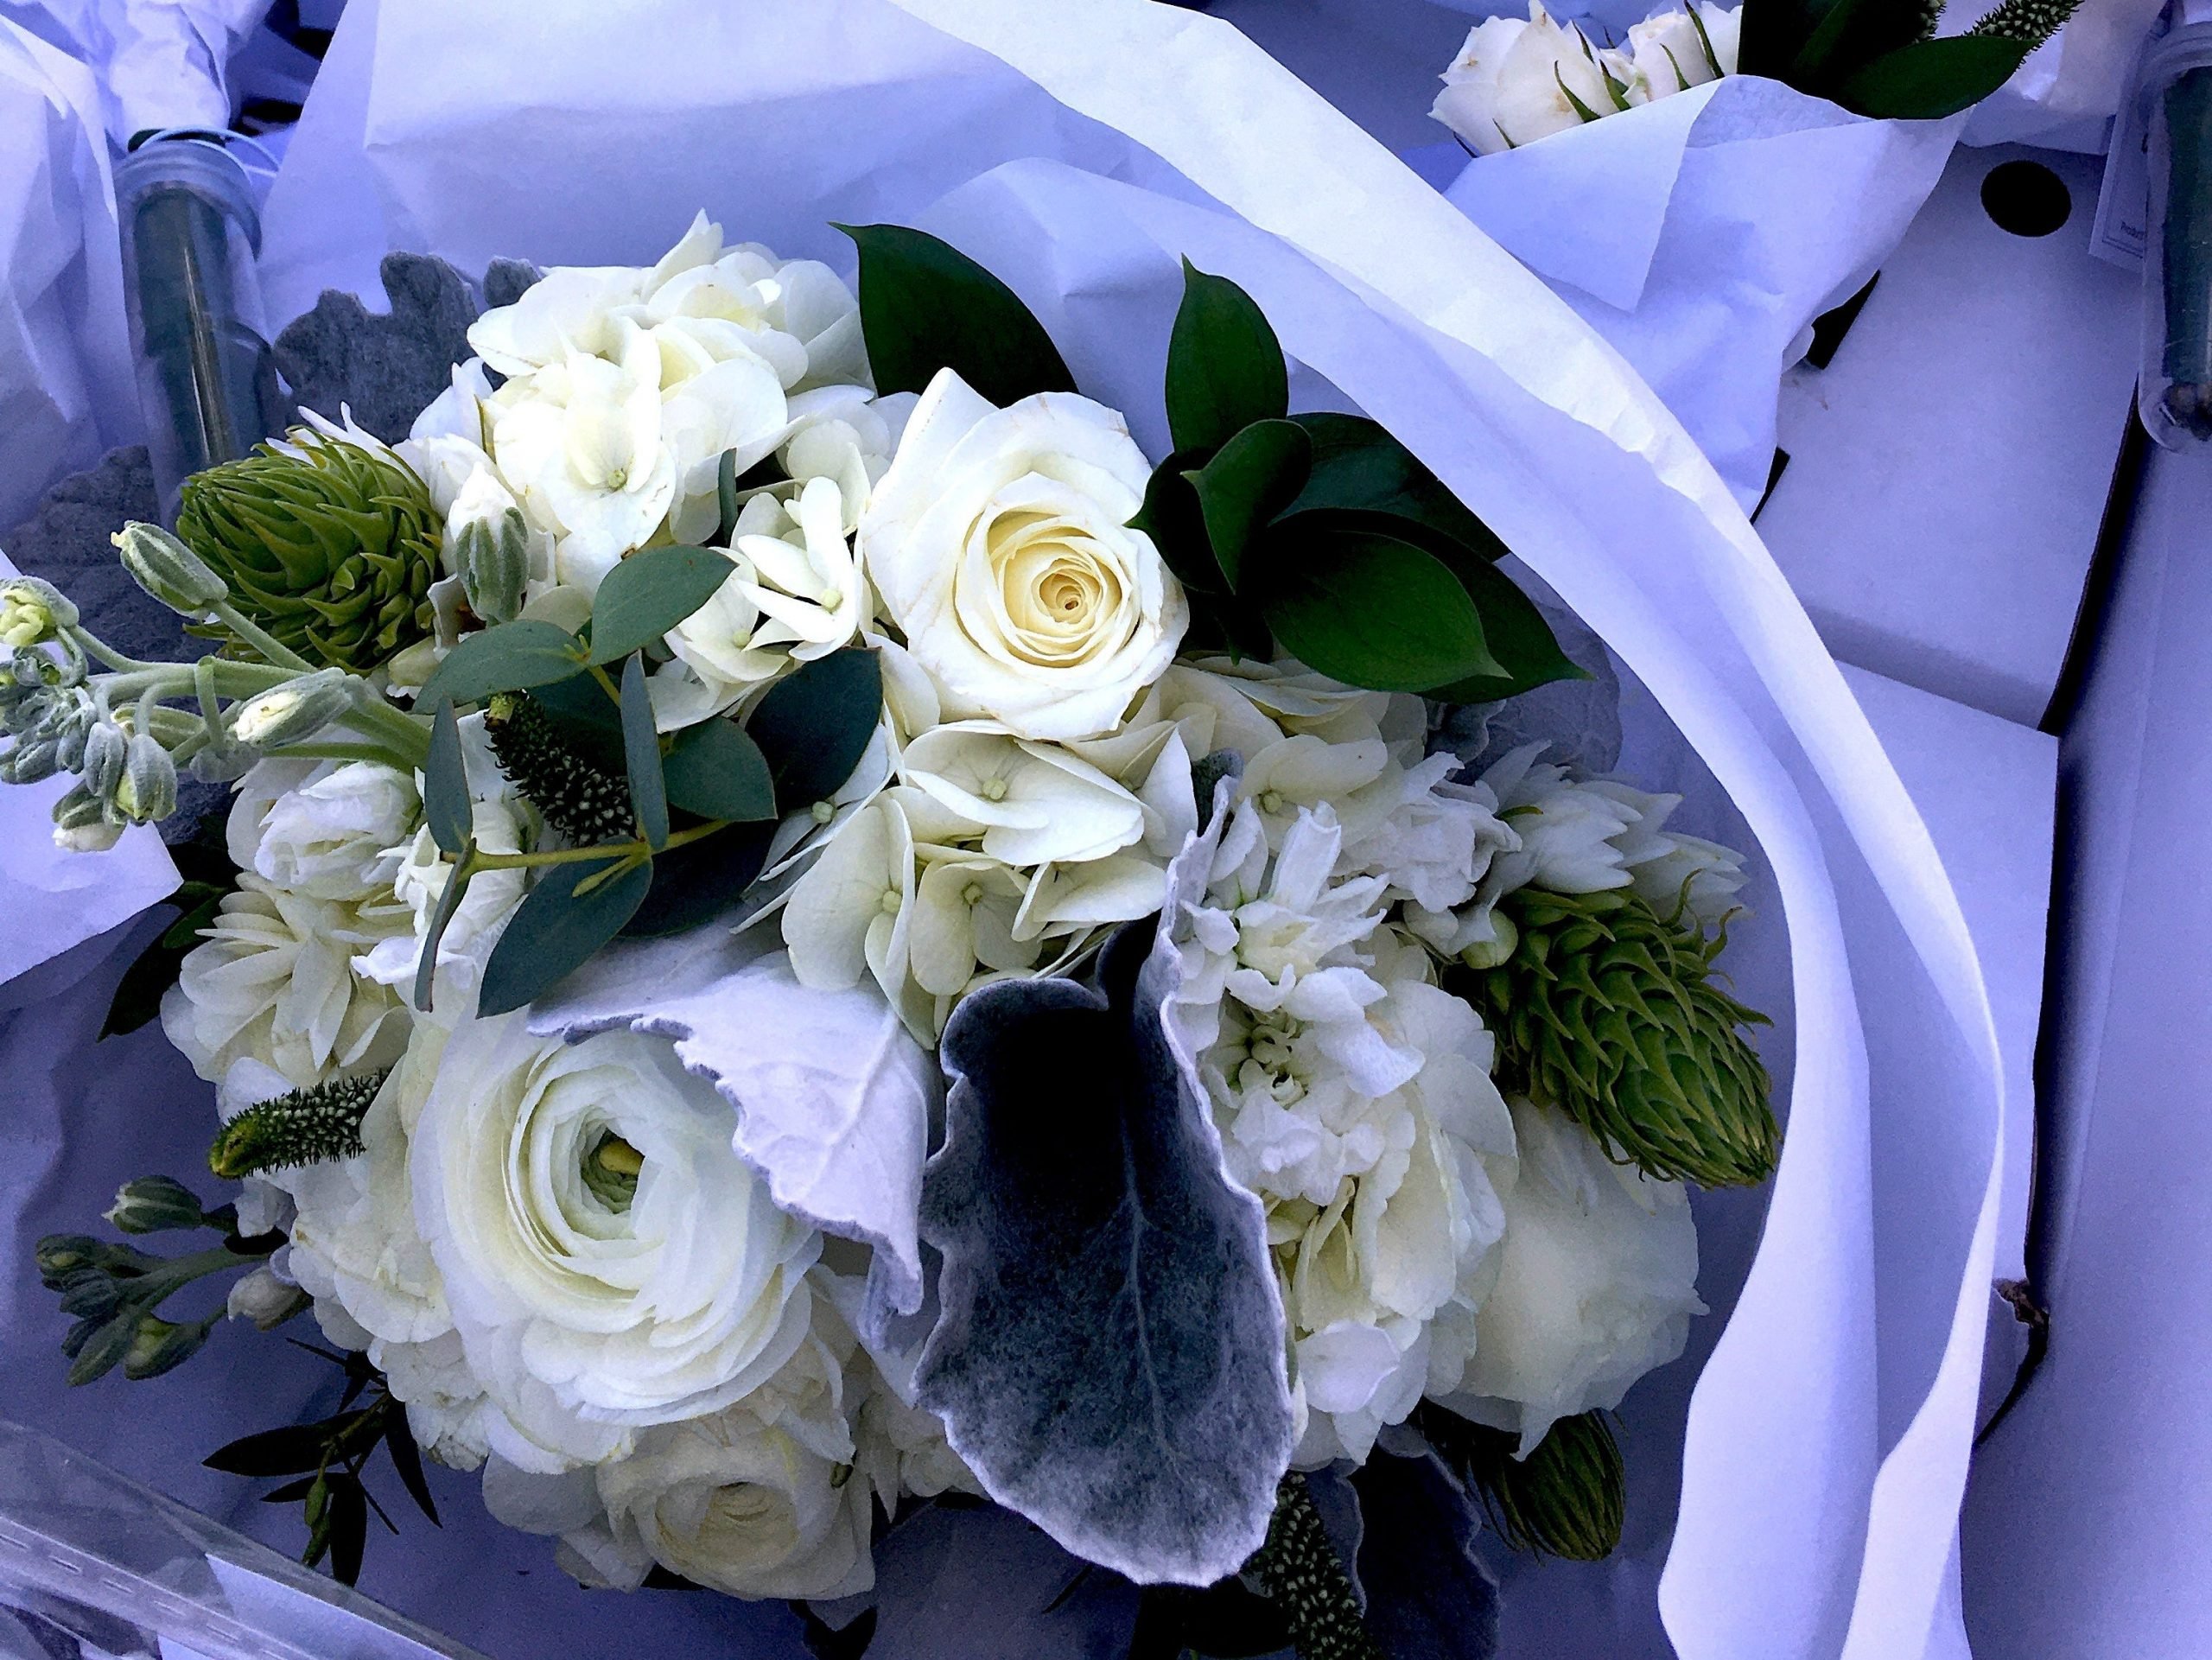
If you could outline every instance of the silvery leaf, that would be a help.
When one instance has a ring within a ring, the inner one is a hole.
[[[838,992],[801,986],[783,952],[764,954],[766,941],[711,929],[666,938],[620,941],[603,951],[529,1014],[531,1031],[573,1041],[618,1027],[673,1040],[680,1063],[712,1084],[738,1110],[734,1149],[767,1183],[776,1204],[813,1226],[877,1248],[887,1300],[900,1313],[918,1308],[924,1294],[916,1218],[931,1123],[943,1085],[931,1055],[909,1034],[871,983]]]
[[[1414,1457],[1393,1456],[1378,1448],[1350,1480],[1358,1497],[1363,1530],[1357,1549],[1357,1576],[1365,1600],[1365,1623],[1382,1652],[1397,1660],[1495,1660],[1500,1642],[1497,1583],[1472,1552],[1481,1520],[1473,1501],[1431,1452]]]
[[[1102,954],[1096,986],[1058,978],[1004,982],[973,994],[956,1010],[940,1049],[949,1078],[945,1143],[925,1173],[922,1230],[943,1254],[941,1320],[920,1357],[918,1392],[988,1491],[1079,1555],[1142,1581],[1205,1585],[1235,1572],[1262,1542],[1294,1443],[1280,1307],[1259,1200],[1229,1177],[1196,1070],[1171,1047],[1161,1014],[1182,971],[1169,932],[1183,885],[1172,877],[1166,925],[1124,928]],[[1211,835],[1195,838],[1178,862],[1202,887],[1222,817]]]

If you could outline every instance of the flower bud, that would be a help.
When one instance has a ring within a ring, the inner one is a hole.
[[[135,734],[129,739],[124,775],[112,797],[117,810],[134,823],[153,823],[175,811],[178,782],[175,765],[164,747],[149,734]]]
[[[79,616],[76,607],[54,586],[35,576],[16,576],[0,583],[0,645],[14,648],[34,646],[55,638],[62,629],[75,625]]]
[[[64,851],[80,853],[96,853],[107,851],[119,841],[124,827],[101,819],[86,824],[70,826],[56,825],[53,834],[54,845]]]
[[[124,1377],[141,1381],[164,1373],[186,1361],[205,1344],[210,1328],[207,1323],[177,1324],[150,1313],[141,1316],[122,1363]]]
[[[172,533],[156,525],[134,520],[111,538],[130,576],[153,598],[178,613],[196,619],[204,618],[214,604],[229,597],[227,584],[207,563]]]
[[[354,707],[350,676],[344,671],[332,667],[309,674],[251,697],[236,709],[232,728],[238,741],[264,749],[306,741]]]
[[[457,569],[472,612],[488,623],[512,621],[520,612],[528,570],[529,533],[520,511],[511,505],[498,513],[462,523],[454,535]]]
[[[54,775],[59,769],[59,742],[54,738],[19,741],[4,759],[0,759],[0,780],[11,784],[35,783]]]
[[[1482,971],[1497,968],[1512,957],[1518,945],[1520,936],[1519,928],[1513,919],[1501,910],[1493,909],[1491,919],[1493,932],[1491,940],[1472,942],[1460,952],[1461,960],[1470,968]]]
[[[124,1233],[137,1234],[202,1226],[205,1216],[199,1199],[179,1181],[166,1176],[147,1176],[127,1182],[119,1189],[114,1204],[105,1214],[107,1220]]]
[[[226,1312],[229,1318],[251,1320],[259,1330],[269,1331],[307,1308],[312,1300],[299,1286],[283,1282],[264,1263],[233,1283],[226,1299]]]
[[[105,1252],[100,1242],[87,1235],[49,1235],[40,1238],[35,1249],[35,1263],[43,1281],[52,1288],[64,1277],[101,1266]]]
[[[95,1270],[88,1270],[71,1278],[63,1289],[58,1303],[61,1313],[72,1318],[105,1320],[119,1309],[122,1301],[122,1288],[111,1275]]]
[[[111,720],[98,720],[86,734],[79,767],[83,786],[92,797],[105,798],[111,794],[122,780],[127,759],[128,736],[118,724]]]

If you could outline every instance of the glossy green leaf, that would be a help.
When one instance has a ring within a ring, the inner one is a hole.
[[[465,847],[473,830],[473,811],[456,717],[451,702],[442,697],[435,706],[425,771],[423,800],[425,817],[436,846],[445,853],[458,855]]]
[[[1856,113],[1875,118],[1936,119],[1967,109],[2005,85],[2032,48],[2028,42],[1996,36],[1960,35],[1915,42],[1881,55],[1845,80],[1834,100]]]
[[[1741,16],[1737,73],[1783,80],[1834,0],[1751,0]]]
[[[766,759],[754,740],[733,722],[717,717],[680,732],[664,761],[668,800],[674,807],[710,819],[759,821],[775,817],[774,786]]]
[[[1232,590],[1241,590],[1247,553],[1268,526],[1302,492],[1312,467],[1313,445],[1305,428],[1287,419],[1267,419],[1249,425],[1231,437],[1203,467],[1185,474],[1198,499],[1212,556]]]
[[[1488,562],[1506,557],[1506,546],[1421,461],[1379,424],[1363,417],[1312,411],[1294,417],[1313,439],[1313,462],[1306,483],[1283,518],[1316,512],[1371,515],[1376,528],[1416,541],[1445,557],[1459,550]]]
[[[657,853],[665,844],[670,832],[668,803],[657,729],[641,654],[634,653],[626,661],[621,679],[621,709],[626,768],[632,801],[644,841]]]
[[[1352,685],[1376,690],[1416,692],[1504,671],[1488,650],[1481,618],[1460,579],[1433,554],[1408,541],[1377,532],[1360,531],[1342,534],[1281,535],[1270,543],[1268,578],[1262,606],[1268,623],[1285,649],[1313,669]]]
[[[1045,328],[1009,288],[982,266],[935,237],[903,226],[836,226],[854,239],[859,252],[859,304],[869,361],[879,392],[922,391],[941,369],[950,367],[974,390],[995,405],[1005,406],[1037,392],[1075,391],[1074,378]]]
[[[358,1583],[365,1551],[367,1519],[366,1491],[358,1478],[343,1472],[331,1472],[327,1478],[329,1485],[328,1538],[333,1575],[340,1583],[350,1586]]]
[[[419,1510],[435,1527],[442,1525],[427,1480],[420,1453],[404,1407],[396,1402],[387,1404],[385,1442],[397,1476]]]
[[[551,624],[534,620],[518,620],[465,636],[435,668],[416,698],[417,707],[432,709],[442,698],[459,706],[482,703],[494,692],[536,688],[565,680],[584,671],[587,652],[576,637]]]
[[[640,906],[653,880],[651,861],[626,865],[620,860],[590,860],[546,866],[513,915],[486,964],[478,1008],[481,1017],[502,1014],[527,1004],[575,969],[618,933]]]
[[[315,1472],[327,1456],[331,1426],[324,1422],[286,1426],[247,1435],[229,1443],[201,1460],[206,1467],[227,1473],[260,1478]]]
[[[1785,77],[1789,85],[1815,95],[1826,95],[1873,59],[1916,40],[1924,18],[1923,9],[1913,0],[1827,0]]]
[[[1504,672],[1497,676],[1480,676],[1430,690],[1429,695],[1441,702],[1462,703],[1500,701],[1558,680],[1589,677],[1587,671],[1567,657],[1541,610],[1510,577],[1491,565],[1475,563],[1454,566],[1454,573],[1467,589],[1483,621],[1485,644]]]
[[[695,547],[671,546],[648,549],[629,555],[607,573],[594,597],[588,662],[595,666],[613,663],[655,641],[696,612],[734,572],[735,566],[722,552]]]
[[[1141,510],[1129,522],[1129,526],[1148,536],[1172,572],[1193,594],[1217,594],[1224,591],[1224,577],[1210,548],[1205,518],[1188,474],[1205,466],[1209,452],[1178,450],[1151,474]]]
[[[1183,263],[1185,289],[1171,334],[1166,378],[1166,405],[1172,438],[1177,449],[1208,449],[1223,446],[1254,423],[1282,418],[1288,409],[1287,366],[1276,335],[1259,307],[1242,288],[1226,278],[1201,272],[1186,258]]]
[[[747,722],[747,729],[767,762],[780,811],[802,811],[833,795],[850,777],[874,733],[882,712],[881,669],[874,652],[855,646],[807,663],[771,689]]]

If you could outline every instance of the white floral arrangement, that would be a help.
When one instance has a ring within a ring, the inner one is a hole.
[[[235,786],[226,820],[135,982],[170,1040],[218,1092],[211,1170],[242,1186],[216,1208],[168,1177],[128,1183],[109,1219],[129,1234],[213,1228],[221,1244],[172,1259],[79,1234],[44,1241],[39,1266],[70,1315],[71,1379],[158,1376],[199,1350],[223,1315],[173,1321],[157,1307],[193,1279],[239,1269],[226,1310],[267,1330],[309,1308],[353,1382],[338,1415],[245,1438],[210,1460],[302,1503],[311,1560],[359,1572],[374,1450],[428,1509],[420,1457],[481,1472],[494,1516],[560,1539],[563,1564],[588,1585],[684,1581],[749,1598],[844,1600],[872,1587],[872,1540],[917,1499],[977,1494],[1020,1511],[1079,1556],[1148,1584],[1252,1587],[1304,1653],[1371,1652],[1306,1483],[1388,1450],[1434,1452],[1516,1545],[1596,1557],[1618,1540],[1623,1470],[1605,1417],[1703,1313],[1688,1187],[1763,1181],[1779,1150],[1765,1074],[1717,970],[1743,860],[1667,824],[1677,798],[1548,760],[1541,741],[1488,754],[1483,710],[1580,671],[1498,561],[1505,548],[1387,430],[1360,416],[1291,410],[1282,351],[1243,291],[1187,266],[1165,389],[1175,453],[1154,463],[1003,284],[940,241],[891,226],[861,228],[858,293],[825,266],[728,245],[705,216],[652,268],[557,269],[475,323],[451,386],[395,446],[328,419],[188,483],[176,533],[134,524],[115,539],[132,576],[221,646],[189,665],[124,658],[36,577],[0,594],[9,782],[74,773],[54,835],[85,849],[175,811],[179,770]]]

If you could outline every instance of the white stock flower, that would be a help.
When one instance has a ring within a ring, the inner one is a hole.
[[[861,547],[868,571],[913,655],[944,688],[950,713],[990,717],[1024,738],[1075,740],[1109,731],[1171,661],[1189,620],[1185,596],[1147,537],[1126,526],[1141,506],[1150,469],[1119,414],[1074,394],[1042,393],[998,410],[946,369],[926,389],[861,523]]]
[[[1637,1379],[1682,1353],[1691,1316],[1707,1312],[1695,1290],[1698,1253],[1694,1224],[1682,1185],[1655,1180],[1610,1160],[1595,1139],[1560,1115],[1516,1100],[1512,1115],[1519,1148],[1518,1176],[1504,1186],[1504,1225],[1497,1281],[1477,1313],[1475,1344],[1460,1388],[1447,1403],[1477,1421],[1518,1434],[1525,1454],[1559,1418],[1617,1406]]]
[[[627,1453],[638,1428],[717,1413],[757,1389],[791,1358],[806,1334],[810,1306],[802,1279],[820,1250],[820,1236],[779,1210],[732,1147],[730,1109],[711,1086],[685,1073],[666,1040],[608,1033],[572,1045],[531,1036],[520,1015],[464,1023],[448,1040],[412,1132],[410,1169],[416,1219],[435,1262],[470,1371],[500,1411],[492,1448],[519,1468],[548,1472]]]
[[[257,762],[239,781],[226,824],[226,849],[233,862],[281,887],[315,898],[357,901],[390,889],[377,871],[381,854],[411,833],[419,814],[420,799],[411,777],[379,762],[315,762],[272,757]]]
[[[203,1078],[219,1081],[234,1060],[248,1057],[270,1065],[296,1087],[308,1086],[341,1070],[387,1064],[397,1057],[406,1039],[409,1014],[392,989],[355,975],[350,959],[410,925],[406,912],[392,906],[351,904],[289,891],[251,872],[241,872],[238,890],[225,897],[203,943],[185,957],[177,984],[162,999],[162,1029]]]
[[[1474,27],[1459,56],[1441,77],[1446,85],[1432,106],[1432,117],[1445,124],[1473,151],[1482,156],[1519,146],[1625,108],[1625,91],[1635,68],[1619,52],[1595,48],[1574,24],[1554,22],[1537,0],[1530,0],[1528,18],[1495,17]]]
[[[1625,53],[1637,72],[1626,94],[1630,104],[1644,103],[1736,73],[1741,8],[1725,9],[1704,0],[1693,0],[1687,10],[1659,12],[1629,29]]]

